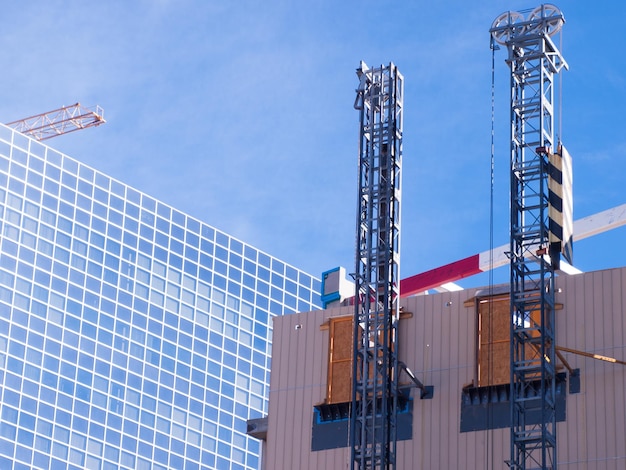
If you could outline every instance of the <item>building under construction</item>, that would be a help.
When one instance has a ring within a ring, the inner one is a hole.
[[[565,20],[557,6],[546,4],[529,11],[504,13],[496,18],[490,30],[492,53],[506,48],[510,80],[510,244],[404,280],[398,279],[399,261],[403,94],[404,79],[394,64],[371,68],[361,62],[355,107],[360,115],[359,174],[355,284],[352,297],[342,301],[340,277],[335,270],[323,275],[322,299],[327,309],[274,319],[269,411],[267,418],[249,421],[249,433],[263,441],[263,469],[349,468],[354,470],[435,468],[448,469],[626,469],[625,433],[626,429],[626,268],[584,273],[573,268],[572,244],[574,237],[583,238],[625,223],[623,206],[573,223],[571,158],[554,130],[559,126],[557,75],[568,67],[556,41]],[[429,289],[508,263],[511,277],[508,284],[425,295]]]
[[[509,458],[510,425],[508,291],[506,287],[470,290],[409,297],[401,300],[398,356],[422,383],[434,387],[432,399],[421,399],[422,392],[407,375],[400,375],[400,388],[403,392],[398,414],[397,469],[504,469]],[[556,303],[557,394],[556,401],[558,468],[570,470],[617,469],[626,467],[624,436],[626,432],[626,364],[626,314],[626,268],[559,276]],[[269,412],[263,443],[264,469],[350,469],[349,429],[347,411],[342,404],[350,399],[349,380],[340,371],[351,362],[350,341],[353,307],[341,307],[274,318],[272,363]],[[535,423],[540,415],[530,413]]]
[[[374,469],[626,469],[626,268],[584,273],[573,268],[572,242],[626,224],[626,204],[573,222],[570,155],[557,135],[559,74],[568,68],[557,38],[565,21],[562,12],[551,4],[498,16],[489,30],[493,57],[503,57],[510,75],[510,243],[406,279],[400,279],[400,212],[405,78],[393,63],[371,67],[359,64],[355,108],[359,113],[358,188],[354,285],[340,268],[324,273],[321,280],[62,153],[39,141],[105,123],[102,109],[72,105],[0,126],[0,469],[253,470]],[[509,265],[510,283],[456,291],[454,280]]]

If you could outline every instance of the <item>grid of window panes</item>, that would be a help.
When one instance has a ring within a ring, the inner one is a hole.
[[[261,444],[246,434],[246,420],[266,415],[270,371],[271,316],[319,308],[319,281],[296,269],[10,129],[0,125],[0,468],[27,469],[258,469]]]

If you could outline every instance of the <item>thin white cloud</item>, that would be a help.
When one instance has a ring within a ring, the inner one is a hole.
[[[494,0],[475,5],[460,0],[429,5],[325,0],[314,3],[169,1],[62,2],[35,1],[5,4],[0,39],[3,43],[0,84],[5,92],[1,110],[4,122],[78,101],[103,105],[108,123],[103,127],[60,138],[50,143],[83,161],[247,241],[258,243],[262,249],[316,274],[334,265],[332,259],[341,257],[353,264],[358,133],[358,117],[352,106],[356,81],[354,70],[361,59],[374,63],[396,62],[406,78],[404,148],[405,196],[403,200],[403,272],[451,262],[454,254],[475,252],[488,227],[491,59],[487,29],[502,10],[528,7],[521,0],[505,6]],[[579,5],[563,5],[567,20],[564,39],[571,69],[564,78],[564,138],[575,160],[575,184],[587,209],[605,209],[606,195],[623,192],[618,176],[626,171],[620,124],[624,100],[624,63],[616,61],[625,43],[618,36],[589,52],[582,41],[618,20]],[[504,49],[496,56],[497,76],[497,193],[498,232],[507,235],[508,83]]]

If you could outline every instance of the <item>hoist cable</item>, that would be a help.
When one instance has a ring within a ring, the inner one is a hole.
[[[563,79],[563,74],[559,73],[559,83],[558,87],[559,99],[558,122],[558,134],[557,145],[560,145],[562,142],[562,105],[563,101],[562,96],[563,85],[562,87]],[[562,32],[559,36],[560,43],[559,46],[559,51],[563,52],[563,35]]]
[[[493,333],[492,329],[493,321],[493,306],[494,278],[493,274],[494,262],[493,258],[494,242],[494,191],[495,169],[495,52],[498,47],[495,43],[493,36],[491,36],[490,46],[491,52],[491,120],[490,165],[490,195],[489,218],[489,292],[488,313],[489,323],[488,327],[489,335],[488,341],[491,349],[489,356],[488,369],[488,383],[490,386],[493,378],[494,353],[493,348]],[[486,469],[492,468],[494,460],[493,432],[489,429],[486,445]],[[491,419],[491,408],[488,407],[487,417],[488,421],[487,425],[488,430]]]

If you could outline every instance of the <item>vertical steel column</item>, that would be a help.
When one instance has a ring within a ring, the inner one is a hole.
[[[350,438],[352,469],[396,469],[396,426],[398,386],[397,329],[399,314],[399,272],[402,129],[403,78],[393,63],[370,70],[363,62],[357,72],[360,82],[354,107],[360,111],[360,131],[356,271],[356,296],[354,320],[353,372]]]
[[[509,466],[514,469],[555,469],[557,464],[555,399],[556,395],[554,289],[555,272],[548,255],[549,242],[548,197],[549,155],[555,147],[554,120],[554,77],[566,64],[551,37],[561,29],[564,19],[560,11],[552,5],[543,5],[531,12],[526,20],[519,12],[508,12],[497,18],[490,32],[495,40],[508,48],[508,62],[511,72],[511,202],[510,227],[511,363],[511,453]]]

